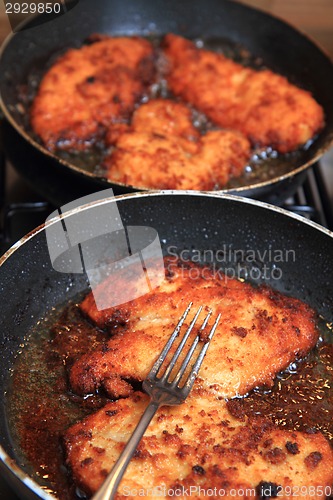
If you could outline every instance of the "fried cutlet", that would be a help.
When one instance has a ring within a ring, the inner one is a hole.
[[[140,106],[134,111],[130,125],[122,128],[121,132],[137,132],[166,137],[177,137],[181,142],[183,148],[191,153],[197,150],[196,142],[199,140],[200,134],[198,130],[193,124],[193,119],[191,110],[187,105],[168,99],[150,99],[147,103]],[[116,132],[112,126],[106,136],[106,145],[114,145],[119,137],[119,134],[115,135]]]
[[[203,498],[207,496],[218,498],[224,496],[242,498],[293,498],[293,493],[302,492],[302,499],[325,498],[324,491],[333,484],[333,451],[322,434],[291,431],[277,428],[267,419],[260,417],[233,416],[224,401],[218,401],[212,395],[194,389],[185,403],[179,406],[160,408],[142,439],[118,489],[117,498],[129,498],[169,496]],[[109,403],[96,413],[69,428],[64,436],[67,464],[71,470],[76,484],[88,494],[94,493],[101,485],[129,438],[148,403],[148,397],[138,392],[129,398]]]
[[[214,123],[220,126],[237,130],[247,136],[254,146],[265,147],[270,146],[280,152],[285,153],[295,150],[314,137],[324,126],[324,111],[308,91],[299,88],[292,84],[284,77],[269,70],[257,71],[239,64],[226,57],[222,54],[198,48],[192,42],[174,34],[167,34],[164,39],[164,50],[169,66],[167,77],[168,84],[172,92],[205,113]]]
[[[31,122],[33,129],[49,150],[59,149],[68,149],[83,150],[96,140],[102,138],[106,128],[113,124],[117,125],[127,120],[133,111],[135,105],[146,90],[153,76],[153,47],[146,39],[125,37],[112,38],[105,36],[95,36],[90,39],[91,44],[77,49],[70,49],[56,61],[43,77],[31,110]]]
[[[88,294],[80,306],[83,313],[97,326],[110,332],[110,340],[95,351],[83,356],[74,363],[70,370],[70,383],[73,391],[81,395],[92,393],[103,387],[111,397],[128,396],[133,390],[131,381],[143,381],[190,301],[198,307],[201,303],[211,309],[215,316],[221,312],[222,318],[200,372],[201,385],[222,397],[242,396],[258,385],[271,385],[275,375],[298,357],[305,356],[318,340],[315,312],[308,306],[299,300],[285,296],[267,287],[258,287],[227,277],[215,269],[191,263],[184,264],[170,256],[165,259],[166,276],[164,282],[150,293],[135,300],[111,309],[97,310],[92,293]],[[122,288],[128,288],[128,283],[115,282],[110,278],[98,286],[94,293],[106,298],[114,287],[121,293]]]
[[[131,128],[122,133],[116,133],[112,127],[107,140],[114,143],[115,149],[105,159],[104,164],[107,169],[107,175],[110,180],[143,188],[180,189],[212,190],[220,188],[226,185],[230,178],[239,176],[243,171],[250,158],[250,145],[247,139],[238,132],[217,130],[208,132],[201,136],[192,124],[190,111],[186,105],[165,99],[151,101],[143,105],[134,112]]]

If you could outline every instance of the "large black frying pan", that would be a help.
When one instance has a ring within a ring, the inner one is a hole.
[[[228,195],[181,192],[166,192],[134,193],[107,200],[111,204],[116,202],[124,225],[149,225],[157,230],[165,254],[186,249],[194,251],[213,250],[217,256],[217,250],[229,249],[254,251],[262,256],[259,262],[240,263],[248,272],[266,265],[265,282],[277,289],[307,302],[329,321],[333,321],[333,234],[327,230],[298,216],[292,215],[281,209],[269,206],[264,203]],[[53,269],[50,262],[45,235],[45,227],[40,227],[8,251],[0,262],[0,302],[1,306],[0,329],[0,430],[0,452],[2,472],[23,499],[32,489],[43,498],[50,498],[15,465],[20,464],[19,455],[8,429],[6,410],[6,397],[2,397],[6,390],[15,358],[29,329],[53,307],[63,303],[87,287],[86,275],[61,274]],[[294,250],[294,258],[287,258],[277,264],[282,272],[275,273],[271,256],[276,251]],[[93,214],[101,202],[96,202],[83,208]],[[235,264],[233,258],[226,263],[226,268],[232,268]],[[69,218],[75,216],[75,210],[66,214],[66,226]],[[255,278],[257,271],[252,273]]]
[[[304,170],[329,148],[333,138],[333,66],[329,58],[309,39],[287,24],[267,14],[230,0],[97,0],[82,0],[65,15],[52,21],[23,31],[10,38],[5,45],[0,62],[0,84],[3,110],[6,118],[4,129],[4,141],[9,155],[18,170],[42,195],[47,197],[56,205],[106,187],[113,187],[117,194],[137,190],[125,185],[108,182],[53,155],[31,138],[24,124],[26,117],[22,116],[18,103],[18,88],[27,82],[28,74],[41,72],[51,55],[71,46],[78,46],[90,34],[96,32],[118,35],[161,35],[168,32],[174,32],[190,38],[227,40],[232,44],[244,47],[265,66],[284,75],[294,83],[310,91],[324,108],[326,116],[326,127],[312,146],[299,156],[286,159],[283,175],[276,173],[265,182],[251,181],[250,185],[236,188],[232,192],[278,204],[294,190],[304,177]]]

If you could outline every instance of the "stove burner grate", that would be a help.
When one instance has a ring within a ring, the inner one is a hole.
[[[6,181],[7,165],[5,156],[1,152],[0,160],[0,255],[23,236],[44,222],[47,217],[55,208],[46,201],[41,199],[33,200],[29,190],[25,199],[13,202],[7,200],[6,185]],[[322,173],[320,164],[316,164],[315,166],[309,169],[305,181],[292,198],[290,198],[283,204],[283,208],[307,218],[327,228],[333,230],[333,209]]]

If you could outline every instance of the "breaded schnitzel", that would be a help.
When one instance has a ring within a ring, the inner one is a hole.
[[[182,498],[188,497],[190,491],[193,498],[233,496],[239,498],[291,498],[302,491],[302,499],[325,498],[324,489],[331,487],[333,480],[333,451],[321,433],[305,433],[280,429],[264,418],[254,416],[250,418],[240,415],[236,418],[230,414],[225,402],[216,400],[213,396],[195,388],[184,404],[174,407],[161,407],[152,421],[126,471],[115,498],[139,498],[143,496],[154,498],[173,495]],[[148,396],[136,392],[129,398],[109,403],[102,409],[66,430],[64,442],[67,460],[76,484],[89,494],[94,493],[101,485],[129,438],[148,403]]]
[[[56,61],[43,77],[31,110],[31,123],[35,133],[39,135],[48,150],[61,149],[84,150],[94,141],[102,138],[106,127],[126,121],[130,117],[135,105],[142,96],[151,80],[154,73],[153,56],[153,47],[146,39],[135,37],[123,37],[113,38],[98,35],[91,38],[92,44],[76,49],[70,49]]]
[[[153,136],[176,137],[183,148],[190,153],[196,151],[197,147],[196,142],[200,139],[200,134],[198,130],[193,124],[193,120],[191,110],[186,104],[167,99],[152,99],[138,107],[134,112],[131,120],[131,124],[122,128],[121,132],[135,132],[149,134]],[[116,132],[112,126],[106,136],[106,141],[107,145],[115,145],[120,134],[115,135]]]
[[[324,127],[324,115],[322,107],[317,103],[309,92],[301,89],[292,84],[285,78],[269,70],[256,71],[245,67],[218,53],[198,48],[192,42],[174,34],[167,34],[164,39],[164,51],[169,63],[167,78],[168,84],[173,93],[191,104],[204,113],[217,125],[237,130],[247,136],[254,146],[265,147],[270,146],[280,152],[284,153],[297,149],[316,135]]]
[[[212,310],[215,316],[221,312],[222,318],[200,372],[201,385],[222,397],[242,396],[258,385],[271,385],[275,375],[298,357],[305,356],[318,340],[315,312],[307,305],[296,299],[285,296],[266,287],[255,288],[251,284],[228,278],[208,267],[204,267],[191,263],[184,264],[170,257],[165,259],[166,275],[164,282],[150,293],[126,304],[110,309],[97,311],[92,293],[87,296],[80,305],[82,311],[96,326],[108,330],[112,336],[108,342],[95,351],[83,356],[75,362],[70,371],[70,383],[73,391],[81,395],[93,393],[103,386],[111,397],[127,396],[133,391],[131,381],[143,381],[189,302],[197,306],[203,304]],[[115,286],[121,292],[121,287],[136,286],[136,283],[116,282],[110,277],[93,292],[106,297]]]
[[[186,105],[165,99],[151,100],[137,109],[134,113],[131,126],[117,134],[112,126],[108,137],[109,143],[114,143],[115,148],[103,163],[107,168],[107,176],[110,180],[143,188],[182,189],[211,190],[220,188],[226,185],[230,178],[239,176],[250,159],[250,145],[247,139],[238,132],[217,130],[208,132],[201,136],[192,124],[190,111]]]

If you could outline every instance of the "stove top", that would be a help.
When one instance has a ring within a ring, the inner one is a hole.
[[[0,159],[0,255],[23,236],[45,221],[46,217],[55,209],[50,203],[36,194],[6,161],[3,153]],[[304,182],[298,189],[294,196],[286,200],[282,207],[292,212],[307,218],[333,231],[333,149],[322,160],[307,171],[307,176]]]

